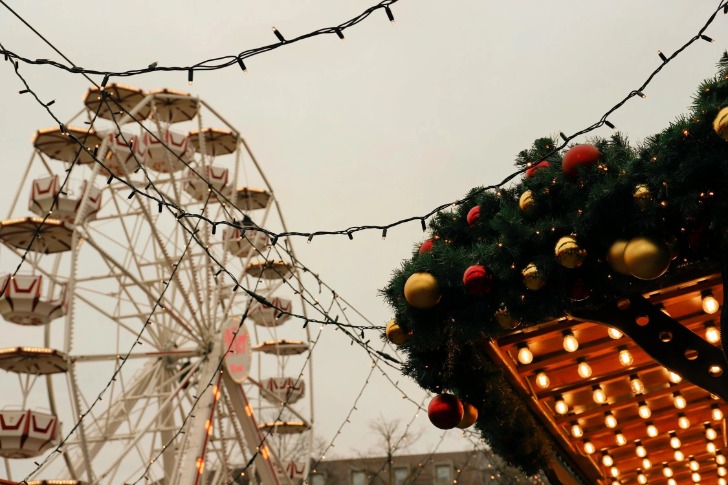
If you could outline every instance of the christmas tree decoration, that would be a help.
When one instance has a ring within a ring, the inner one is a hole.
[[[467,268],[463,276],[463,284],[467,293],[473,295],[485,295],[491,292],[493,282],[493,276],[483,265],[474,265]]]
[[[531,215],[534,211],[536,207],[536,202],[533,196],[532,191],[528,190],[521,195],[519,202],[519,207],[525,215]]]
[[[652,200],[652,195],[650,190],[648,186],[644,184],[640,184],[635,187],[635,189],[633,193],[633,197],[635,201],[640,208],[646,208]]]
[[[468,403],[463,403],[464,412],[463,417],[459,423],[457,424],[457,428],[464,429],[471,427],[477,421],[478,417],[478,409],[474,406]]]
[[[434,242],[432,239],[428,239],[421,244],[418,251],[419,255],[422,255],[430,252],[434,244]]]
[[[583,279],[577,279],[574,283],[569,291],[569,296],[570,300],[577,302],[585,300],[590,297],[591,292],[590,291]]]
[[[392,319],[387,325],[385,330],[386,336],[389,340],[389,341],[398,346],[406,344],[410,337],[412,333],[406,331],[397,323],[395,319]]]
[[[616,272],[625,275],[630,275],[629,271],[624,262],[624,251],[629,241],[620,239],[611,244],[607,253],[607,260],[612,269]]]
[[[515,328],[519,325],[519,321],[512,317],[508,310],[505,306],[501,306],[495,313],[495,318],[499,326],[504,329],[511,329]]]
[[[476,207],[471,208],[468,213],[466,217],[467,222],[469,227],[473,226],[480,216],[480,207],[478,206],[474,206]]]
[[[555,247],[555,255],[558,262],[560,264],[566,268],[572,269],[580,267],[586,259],[587,253],[585,249],[580,248],[576,240],[573,236],[566,236],[559,239]]]
[[[646,280],[652,280],[660,277],[668,270],[671,259],[671,254],[669,249],[666,244],[658,242],[646,237],[638,237],[630,240],[626,246],[623,254],[624,264],[629,274],[639,279]]]
[[[719,112],[715,118],[713,124],[713,128],[715,132],[725,140],[728,141],[728,107],[723,107]]]
[[[464,414],[464,406],[458,398],[451,394],[443,393],[433,398],[428,407],[428,416],[432,424],[438,428],[446,430],[454,428],[463,420]]]
[[[530,263],[521,272],[525,286],[530,290],[537,290],[541,289],[545,285],[545,281],[538,267],[534,263]]]
[[[529,178],[533,177],[536,173],[537,172],[543,169],[547,169],[550,168],[550,163],[546,161],[543,161],[530,167],[525,173],[525,178]]]
[[[439,285],[436,278],[432,275],[428,273],[421,272],[412,274],[407,280],[404,287],[404,293],[406,301],[412,306],[419,309],[427,309],[437,305],[441,297],[439,290]]]
[[[583,144],[581,145],[577,145],[568,150],[564,156],[562,162],[562,170],[566,177],[573,179],[577,177],[578,173],[578,167],[588,168],[597,164],[603,155],[595,146],[587,144]]]

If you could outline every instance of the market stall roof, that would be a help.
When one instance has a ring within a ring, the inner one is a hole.
[[[559,455],[573,472],[587,483],[622,484],[726,484],[726,458],[728,446],[724,413],[728,411],[725,401],[696,386],[660,365],[627,336],[604,325],[565,317],[509,334],[491,343],[488,350],[491,357],[503,367],[513,384],[553,437]],[[720,346],[718,307],[722,305],[722,281],[720,275],[708,275],[643,295],[653,304],[662,306],[664,312],[715,346]]]

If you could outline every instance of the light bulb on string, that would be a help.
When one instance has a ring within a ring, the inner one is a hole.
[[[579,376],[585,379],[591,377],[592,373],[592,368],[584,358],[582,358],[577,361],[578,362],[577,369]]]
[[[630,386],[632,390],[635,395],[643,394],[645,390],[644,384],[642,382],[636,374],[632,374],[630,377]]]
[[[684,460],[685,457],[684,454],[680,449],[676,449],[674,452],[674,459],[679,462]]]
[[[598,404],[602,404],[606,403],[607,399],[606,394],[600,385],[596,385],[592,387],[592,395],[594,402]]]
[[[700,465],[699,464],[695,458],[694,456],[690,456],[689,459],[689,467],[691,471],[695,471],[699,470]]]
[[[651,469],[652,465],[651,462],[648,457],[644,457],[642,460],[642,469],[643,467],[646,471],[647,470]]]
[[[609,467],[613,466],[614,462],[613,458],[612,457],[609,453],[609,452],[605,450],[606,451],[602,451],[602,464],[607,467]]]
[[[713,295],[712,290],[705,290],[701,292],[702,308],[704,312],[708,314],[712,314],[716,313],[719,309],[719,304],[717,300]]]
[[[640,485],[644,485],[648,483],[647,480],[646,475],[640,470],[638,470],[637,479],[637,480]]]
[[[636,440],[635,443],[635,454],[640,458],[644,458],[647,454],[645,447],[643,445],[640,440]]]
[[[709,424],[711,423],[707,423],[704,425],[705,431],[705,435],[706,439],[711,440],[711,441],[716,439],[717,437],[717,431]]]
[[[718,465],[725,465],[726,463],[726,458],[721,451],[718,451],[716,454],[715,460]]]
[[[717,468],[717,472],[720,477],[725,477],[726,473],[726,468],[722,466],[721,466]]]
[[[718,480],[718,485],[728,485],[728,481],[726,481],[726,479],[722,477],[721,476]]]
[[[699,473],[697,472],[692,472],[691,474],[691,478],[694,484],[695,483],[700,483],[701,481],[701,477]]]
[[[583,429],[579,424],[577,421],[572,421],[570,426],[570,430],[571,434],[574,438],[580,438],[584,435]]]
[[[530,364],[533,360],[533,354],[529,347],[527,343],[523,342],[518,344],[517,348],[518,348],[517,358],[520,363],[524,365]]]
[[[619,348],[618,358],[621,365],[626,367],[632,365],[634,360],[632,355],[626,347],[623,346]]]
[[[615,441],[618,446],[623,446],[627,444],[627,440],[625,436],[621,431],[622,430],[619,430],[615,431]]]
[[[646,403],[645,401],[640,401],[638,404],[638,412],[639,416],[643,419],[649,419],[651,416],[651,411],[649,407]]]
[[[676,384],[680,383],[682,381],[682,377],[678,374],[671,371],[668,371],[668,378],[671,383]]]
[[[682,429],[688,429],[690,426],[690,421],[686,414],[681,412],[682,413],[678,413],[678,426]]]
[[[568,352],[573,352],[577,350],[579,346],[579,342],[578,341],[571,330],[567,330],[562,333],[563,337],[563,348]]]
[[[611,411],[607,411],[606,413],[605,411],[605,426],[612,429],[616,428],[616,427],[618,423],[616,418],[612,412]]]
[[[722,420],[723,418],[723,413],[721,409],[718,404],[715,404],[711,405],[711,416],[713,420],[718,421]]]
[[[536,376],[536,383],[540,388],[544,389],[548,388],[550,384],[550,380],[546,373],[542,371],[539,371]]]
[[[670,445],[673,449],[677,449],[681,447],[681,442],[679,438],[677,436],[675,432],[670,432],[669,435],[670,439],[669,441]]]
[[[719,331],[713,323],[714,322],[710,321],[705,323],[705,337],[708,342],[714,344],[719,342],[721,337]]]
[[[686,400],[679,391],[677,391],[673,393],[673,402],[676,409],[683,409],[685,408],[687,404]]]
[[[663,463],[663,475],[668,478],[671,478],[673,475],[673,471],[667,462]]]
[[[657,427],[651,422],[647,422],[646,427],[646,431],[649,437],[656,437],[659,433]]]
[[[555,399],[554,409],[558,414],[563,415],[567,414],[569,410],[568,406],[561,395],[558,395]]]
[[[614,466],[613,466],[611,467],[610,468],[610,473],[613,478],[615,478],[619,477],[620,473],[618,469]]]
[[[707,441],[706,446],[706,450],[708,453],[715,454],[717,450],[715,443],[712,441]]]
[[[587,439],[588,440],[584,440],[583,446],[584,452],[588,455],[589,455],[593,454],[596,450],[595,446],[591,441]]]
[[[608,333],[609,337],[616,340],[621,338],[624,335],[621,331],[614,327],[608,327]]]

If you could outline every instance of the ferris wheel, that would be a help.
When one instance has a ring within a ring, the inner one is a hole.
[[[286,228],[271,186],[242,136],[204,101],[185,93],[166,89],[148,92],[119,84],[86,92],[83,109],[63,126],[38,131],[33,138],[34,149],[6,220],[0,221],[0,240],[4,244],[0,308],[5,346],[0,352],[0,477],[18,481],[31,474],[29,483],[100,484],[143,483],[185,485],[235,483],[300,484],[307,475],[313,434],[312,355],[314,343],[307,327],[288,318],[288,312],[306,315],[303,285],[288,242],[272,243],[264,233],[211,225],[194,217],[177,218],[167,207],[177,207],[213,221],[237,221],[279,232]],[[95,162],[68,134],[77,137],[105,166]],[[10,273],[29,247],[20,272]],[[223,267],[237,278],[238,283],[219,270]],[[239,285],[264,298],[250,297]],[[65,434],[74,429],[67,441],[58,447]]]

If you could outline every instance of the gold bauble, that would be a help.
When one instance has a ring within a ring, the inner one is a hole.
[[[500,307],[495,313],[496,320],[500,327],[506,329],[512,329],[517,327],[520,322],[516,319],[512,317],[510,313],[506,307]]]
[[[457,427],[461,429],[465,429],[470,427],[477,421],[478,417],[478,411],[476,407],[470,404],[463,402],[463,406],[464,410],[463,417]]]
[[[555,247],[555,255],[559,264],[567,268],[572,269],[580,267],[584,262],[587,256],[586,250],[581,248],[574,237],[570,236],[566,236],[559,239]]]
[[[439,292],[439,286],[435,277],[428,273],[421,272],[412,274],[405,283],[404,290],[404,294],[406,299],[409,304],[416,308],[423,309],[427,309],[436,305],[440,300],[441,296]]]
[[[669,267],[671,260],[671,255],[669,247],[665,244],[645,237],[637,237],[629,241],[624,250],[624,264],[631,275],[639,279],[646,280],[652,280],[658,278],[664,274]]]
[[[543,276],[538,267],[534,263],[530,263],[521,271],[522,275],[526,288],[530,290],[537,290],[543,287],[545,283]]]
[[[642,208],[646,207],[652,199],[652,195],[648,186],[644,184],[640,184],[635,187],[635,189],[633,193],[633,197],[638,206]]]
[[[620,239],[614,242],[610,247],[607,254],[607,260],[613,270],[618,273],[625,275],[629,275],[630,274],[624,262],[624,251],[629,241]]]
[[[407,332],[395,321],[397,320],[393,319],[386,325],[386,336],[393,344],[398,345],[404,345],[409,339],[412,334]]]
[[[533,196],[532,191],[528,190],[521,195],[519,202],[519,206],[522,212],[527,215],[531,215],[536,207],[536,202]]]
[[[718,114],[714,120],[713,125],[714,131],[720,136],[728,142],[728,107],[724,107]]]

